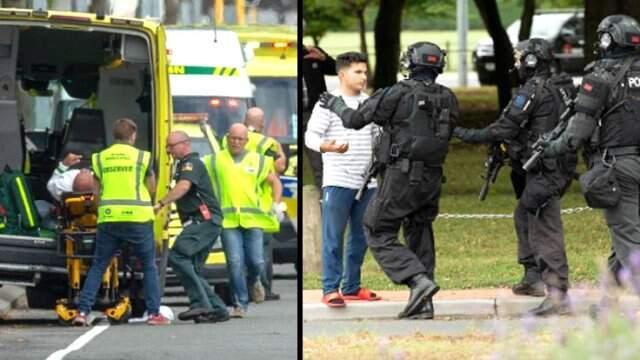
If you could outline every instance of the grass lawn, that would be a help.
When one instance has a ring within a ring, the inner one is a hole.
[[[517,264],[516,251],[516,239],[512,219],[439,219],[434,224],[437,254],[436,278],[443,289],[509,286],[521,278],[522,268]],[[482,184],[483,165],[487,147],[468,145],[453,141],[445,167],[445,175],[448,181],[444,184],[439,213],[512,213],[516,203],[509,179],[510,167],[504,167],[484,203],[477,200],[479,190]],[[570,270],[570,281],[575,282],[582,281],[595,282],[601,263],[608,254],[610,243],[606,225],[601,212],[593,210],[563,216],[565,238]],[[367,253],[362,273],[363,285],[376,289],[406,289],[406,287],[393,285],[383,273],[371,255]],[[562,201],[562,208],[582,207],[586,205],[575,181],[571,188]],[[305,272],[303,284],[305,289],[320,288],[320,274]],[[308,171],[305,171],[305,184],[309,179]]]
[[[411,335],[397,336],[380,336],[367,332],[360,332],[332,338],[319,337],[315,338],[303,338],[303,359],[330,359],[341,358],[364,359],[428,359],[447,360],[470,359],[546,359],[551,358],[553,347],[553,342],[549,333],[541,332],[534,334],[527,335],[528,344],[536,343],[534,347],[522,344],[524,337],[519,332],[502,339],[498,339],[493,335],[470,332],[461,336],[428,335],[418,332]]]
[[[448,54],[447,59],[448,65],[444,71],[456,71],[458,62],[458,53],[459,49],[458,45],[457,36],[455,31],[424,31],[406,30],[401,32],[401,50],[403,51],[411,44],[420,41],[429,41],[437,44],[444,49],[448,49]],[[360,47],[359,34],[356,32],[329,32],[320,41],[319,46],[333,56],[349,51],[359,51]],[[468,52],[467,62],[470,70],[472,66],[471,59],[471,52],[475,47],[478,41],[483,38],[488,37],[488,33],[484,30],[472,30],[467,33],[467,54]],[[370,64],[372,68],[375,66],[375,45],[373,32],[366,32],[366,38],[370,59]],[[314,44],[310,37],[305,37],[303,40],[306,45]]]

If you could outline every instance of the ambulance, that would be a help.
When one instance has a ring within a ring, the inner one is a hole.
[[[169,80],[164,28],[159,23],[138,19],[106,16],[101,14],[2,8],[0,15],[0,170],[9,169],[18,175],[19,196],[13,198],[13,205],[21,205],[18,217],[8,211],[7,187],[2,184],[0,194],[5,203],[0,212],[0,264],[0,285],[11,284],[25,286],[29,307],[52,309],[60,298],[68,300],[68,306],[77,298],[78,283],[88,268],[87,260],[75,261],[92,254],[92,234],[77,224],[67,227],[70,220],[66,214],[84,216],[83,211],[91,212],[92,203],[80,201],[65,209],[47,192],[46,183],[67,152],[80,153],[88,164],[91,154],[100,151],[113,143],[112,126],[117,119],[124,117],[132,119],[138,127],[136,147],[151,152],[153,169],[157,179],[156,199],[167,194],[171,177],[171,160],[165,149],[166,138],[172,126],[172,106],[169,90]],[[166,262],[168,210],[157,213],[154,223],[154,236],[159,254],[161,272]],[[111,275],[113,290],[129,281],[122,273],[127,271],[122,263]],[[129,294],[134,308],[144,302],[135,294]],[[72,312],[57,312],[61,320],[69,320]],[[131,266],[134,274],[141,269],[135,261]],[[121,311],[115,320],[127,320]],[[74,251],[70,254],[68,246],[73,243]],[[37,203],[37,213],[32,205]]]
[[[239,37],[249,53],[253,53],[254,57],[247,63],[247,71],[252,82],[255,87],[254,96],[256,104],[265,111],[265,134],[278,140],[282,145],[288,160],[287,169],[281,179],[283,186],[283,201],[287,204],[289,221],[281,224],[281,231],[274,236],[273,255],[274,263],[293,263],[298,267],[297,248],[298,243],[297,230],[298,178],[297,157],[298,120],[297,103],[297,32],[294,28],[278,26],[271,29],[264,27],[254,30],[250,27],[236,29]]]
[[[197,28],[168,28],[167,33],[167,46],[169,53],[169,67],[171,94],[175,113],[188,114],[207,114],[209,123],[217,138],[224,136],[233,122],[243,122],[246,110],[254,104],[252,85],[247,74],[245,55],[237,36],[233,31]]]

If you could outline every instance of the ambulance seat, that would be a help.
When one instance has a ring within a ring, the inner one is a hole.
[[[106,134],[103,111],[98,109],[77,108],[73,110],[71,118],[66,124],[62,146],[59,156],[60,161],[70,152],[82,155],[85,165],[90,164],[91,155],[102,150],[106,147]]]

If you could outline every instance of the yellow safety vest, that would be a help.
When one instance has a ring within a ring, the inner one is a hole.
[[[272,194],[272,187],[268,182],[264,182],[261,187],[262,196],[260,200],[263,212],[264,212],[266,217],[263,221],[264,225],[263,230],[268,233],[276,233],[280,231],[280,224],[276,216],[271,209],[273,201]],[[275,152],[277,150],[276,141],[272,138],[256,132],[248,132],[248,141],[244,148],[248,151],[255,151],[264,157],[267,150],[271,149]],[[274,171],[273,164],[274,161],[272,157],[265,157],[267,161],[271,164],[269,171],[270,172]],[[223,148],[227,149],[227,135],[223,139]]]
[[[211,179],[216,196],[220,201],[223,214],[223,228],[257,228],[264,229],[267,225],[268,215],[261,204],[262,185],[269,173],[269,167],[264,156],[252,151],[246,151],[240,163],[235,163],[227,148],[216,154],[211,154],[202,158]]]
[[[92,167],[96,176],[100,179],[101,185],[98,213],[98,223],[115,222],[144,222],[153,221],[154,215],[151,198],[145,183],[145,178],[150,162],[150,153],[126,144],[115,144],[101,152],[92,155]]]
[[[277,150],[276,141],[272,138],[256,132],[248,132],[248,140],[245,146],[245,150],[250,151],[254,151],[264,156],[267,150],[271,149],[275,152]],[[227,135],[225,135],[222,140],[222,148],[226,149],[228,144]]]

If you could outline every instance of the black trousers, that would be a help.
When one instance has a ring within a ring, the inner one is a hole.
[[[569,285],[568,275],[569,271],[564,242],[563,227],[560,210],[560,199],[567,187],[570,178],[557,173],[543,175],[548,178],[548,183],[559,190],[558,195],[551,197],[545,206],[535,213],[527,209],[527,205],[523,201],[524,197],[520,197],[514,213],[514,219],[518,243],[518,262],[526,267],[536,267],[541,274],[542,281],[549,287],[556,288],[564,291],[568,289]],[[537,191],[532,186],[532,178],[538,175],[528,173],[524,192]]]
[[[409,182],[409,173],[403,172],[400,167],[390,166],[386,170],[380,185],[369,204],[364,216],[364,226],[368,245],[374,257],[387,276],[396,284],[406,284],[411,277],[420,273],[426,273],[432,280],[435,275],[435,249],[432,222],[437,218],[442,178],[442,168],[424,168],[421,181],[414,183]],[[399,241],[398,237],[401,226],[406,240],[406,246]]]

